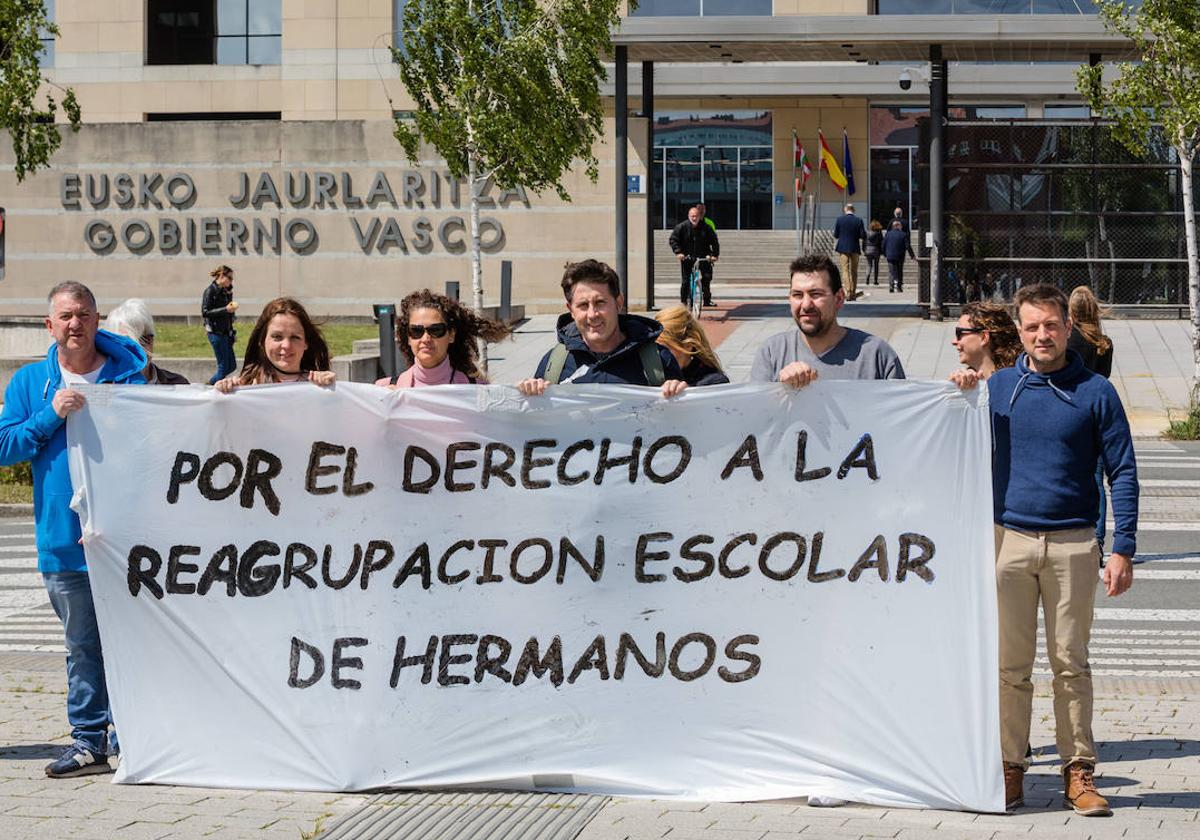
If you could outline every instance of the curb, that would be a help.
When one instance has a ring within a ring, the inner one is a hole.
[[[0,504],[0,518],[33,517],[33,504],[11,503]]]

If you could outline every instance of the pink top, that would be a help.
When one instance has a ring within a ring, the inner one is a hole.
[[[471,384],[469,377],[460,371],[452,369],[448,355],[440,364],[432,368],[425,368],[418,363],[414,364],[398,376],[395,386],[391,386],[387,378],[379,380],[375,384],[397,388],[420,387],[454,384]],[[489,384],[485,378],[477,378],[474,384]]]

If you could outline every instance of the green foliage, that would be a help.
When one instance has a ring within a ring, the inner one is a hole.
[[[593,182],[598,178],[598,162],[591,150],[604,124],[599,82],[605,76],[600,56],[610,48],[610,29],[619,22],[619,0],[409,0],[404,11],[402,44],[391,51],[403,82],[418,107],[410,119],[397,118],[395,136],[411,160],[416,160],[422,140],[435,148],[456,177],[465,178],[471,169],[505,188],[521,186],[540,192],[551,187],[566,201],[570,198],[559,182],[566,168],[580,159]]]
[[[59,105],[48,92],[42,104],[38,102],[39,91],[47,81],[42,74],[39,61],[43,33],[58,34],[58,29],[47,20],[43,0],[0,0],[0,128],[7,129],[12,139],[17,180],[21,182],[27,174],[47,165],[51,157],[61,144],[61,135],[54,121]],[[64,91],[61,106],[73,130],[78,132],[81,116],[73,90],[58,88]]]
[[[1144,0],[1139,7],[1132,7],[1122,0],[1098,0],[1100,15],[1107,28],[1129,38],[1140,60],[1119,64],[1115,81],[1106,88],[1103,83],[1103,66],[1082,66],[1077,73],[1078,88],[1096,111],[1115,121],[1114,136],[1133,153],[1140,156],[1146,154],[1156,135],[1154,124],[1162,125],[1164,139],[1184,157],[1191,158],[1200,143],[1200,5],[1194,0]]]
[[[5,485],[25,485],[32,486],[32,471],[30,462],[26,461],[11,465],[0,467],[0,484]]]
[[[1181,419],[1170,419],[1169,426],[1163,433],[1166,438],[1176,440],[1200,440],[1200,402],[1193,401],[1190,406],[1185,416]]]
[[[213,354],[203,326],[198,324],[171,323],[160,321],[156,323],[154,356],[169,369],[171,365],[164,360],[172,358],[209,358]],[[351,353],[353,341],[378,337],[378,327],[372,324],[338,323],[328,322],[321,325],[321,330],[332,355],[343,355]],[[237,340],[234,350],[238,359],[244,358],[245,346],[254,323],[241,321],[237,331]]]

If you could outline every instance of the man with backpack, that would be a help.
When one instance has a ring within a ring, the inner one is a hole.
[[[518,389],[527,396],[542,395],[548,385],[572,382],[662,386],[664,396],[672,396],[685,388],[682,371],[668,349],[655,343],[663,327],[653,319],[621,313],[624,305],[616,272],[608,265],[592,258],[566,265],[561,283],[568,311],[561,316],[557,324],[558,345],[543,356],[533,377],[517,383]]]

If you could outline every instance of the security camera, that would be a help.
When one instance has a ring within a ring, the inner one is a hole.
[[[898,85],[902,91],[908,91],[912,86],[912,77],[909,71],[905,68],[900,74],[898,78]]]

